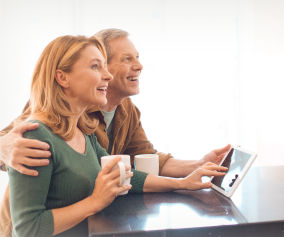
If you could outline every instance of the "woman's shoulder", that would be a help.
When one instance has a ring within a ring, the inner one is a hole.
[[[49,138],[49,139],[53,137],[54,136],[52,132],[44,123],[39,120],[31,119],[32,120],[28,120],[25,122],[33,123],[37,123],[39,124],[37,128],[33,130],[26,131],[23,135],[24,137],[29,138],[36,138],[42,140],[42,139],[45,140]]]
[[[98,143],[97,137],[96,137],[95,133],[93,133],[89,135],[88,136],[93,146],[96,146]]]
[[[99,157],[103,156],[108,155],[108,154],[104,148],[102,147],[98,141],[98,140],[95,134],[93,133],[87,136],[89,137],[92,147],[93,147],[93,148],[96,152],[98,156]]]

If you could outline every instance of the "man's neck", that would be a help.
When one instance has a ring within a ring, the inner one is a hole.
[[[110,112],[114,110],[117,106],[118,105],[115,106],[108,103],[105,105],[100,107],[102,111]]]
[[[122,98],[116,97],[111,96],[111,92],[110,94],[107,94],[107,104],[104,104],[106,105],[100,107],[103,111],[110,112],[114,110],[118,105],[122,103],[122,101],[126,98]]]

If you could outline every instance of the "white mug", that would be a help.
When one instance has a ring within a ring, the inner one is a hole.
[[[138,155],[135,155],[135,169],[147,173],[155,175],[159,175],[159,158],[158,154],[142,154]]]
[[[122,157],[121,158],[121,161],[118,162],[118,167],[116,166],[113,168],[119,168],[120,172],[120,185],[122,186],[131,184],[130,183],[130,179],[132,178],[126,178],[126,176],[128,172],[125,171],[125,167],[126,165],[130,166],[130,156],[128,155],[108,155],[110,156],[105,156],[101,157],[101,167],[104,168],[107,163],[114,158],[118,156]],[[119,195],[124,195],[128,193],[128,190],[125,191],[118,194]]]

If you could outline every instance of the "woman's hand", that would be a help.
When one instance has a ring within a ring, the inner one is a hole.
[[[193,190],[197,190],[206,188],[210,188],[212,187],[212,183],[211,182],[207,182],[203,183],[202,181],[202,177],[205,176],[224,176],[226,171],[228,170],[228,168],[221,166],[215,164],[211,162],[207,162],[199,168],[192,172],[191,174],[184,178],[180,180],[181,184],[181,189]]]
[[[88,217],[95,214],[103,209],[109,205],[115,198],[119,193],[130,189],[132,185],[120,186],[120,172],[118,168],[114,168],[122,158],[118,156],[108,162],[106,166],[99,172],[97,177],[95,181],[95,186],[92,194],[84,199],[67,206],[59,208],[53,209],[52,210],[54,221],[54,230],[53,235],[60,233],[69,229],[75,225],[79,223]],[[134,174],[131,172],[126,173],[126,178],[130,178]],[[130,167],[126,167],[126,171],[130,171]]]
[[[120,186],[120,172],[118,168],[114,169],[113,169],[118,163],[121,159],[121,157],[117,156],[106,164],[106,166],[99,172],[95,182],[95,186],[92,194],[92,198],[95,205],[96,203],[96,208],[95,212],[99,212],[100,211],[109,205],[117,196],[120,193],[131,189],[131,185]],[[126,173],[126,178],[129,178],[133,176],[133,172],[127,172],[130,170],[130,166],[126,166],[127,175]]]

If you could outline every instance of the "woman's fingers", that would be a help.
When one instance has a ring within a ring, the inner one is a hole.
[[[118,176],[116,178],[112,179],[114,184],[114,185],[118,186],[122,186],[120,184],[120,176],[118,172]],[[131,178],[133,176],[133,172],[127,172],[126,175],[126,179]]]
[[[121,158],[119,155],[108,162],[105,167],[101,170],[101,175],[105,177],[104,178],[106,182],[110,182],[110,186],[121,187],[120,182],[120,170],[118,166],[118,162],[122,159]],[[126,175],[125,176],[126,179],[130,178],[133,176],[133,172],[130,171],[131,167],[128,165],[126,165],[125,168]]]
[[[115,157],[107,163],[104,167],[103,169],[102,167],[102,172],[103,174],[107,174],[111,172],[112,170],[118,163],[121,159],[121,157],[119,156],[117,156]]]
[[[117,195],[116,196],[123,192],[128,191],[132,188],[132,187],[131,183],[130,185],[126,185],[118,187],[117,190]]]
[[[118,167],[115,167],[114,169],[110,171],[109,176],[110,179],[114,179],[118,177],[120,177],[120,171]],[[126,178],[133,177],[128,175],[133,172],[130,171],[130,166],[128,165],[125,166]]]
[[[133,172],[129,171],[131,172],[127,172],[126,177],[126,179],[129,178],[133,177]]]

